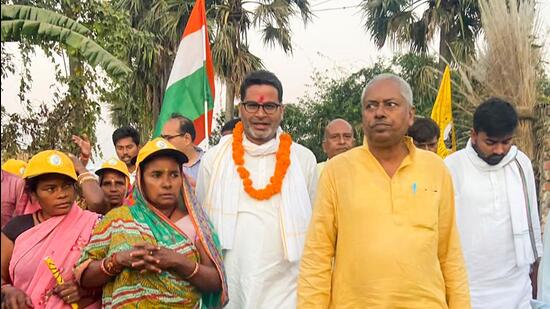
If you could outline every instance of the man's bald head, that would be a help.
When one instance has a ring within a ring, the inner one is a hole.
[[[352,126],[346,120],[342,119],[335,119],[330,121],[325,128],[322,146],[324,151],[329,159],[337,155],[350,149],[354,146],[355,139],[354,138],[354,131]]]

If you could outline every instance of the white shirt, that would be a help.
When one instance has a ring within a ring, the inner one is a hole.
[[[456,222],[461,238],[461,242],[468,271],[472,308],[494,309],[503,309],[530,308],[529,302],[531,297],[530,265],[517,267],[510,207],[504,168],[492,167],[478,157],[469,142],[467,147],[447,157],[445,161],[452,174],[455,193]],[[517,156],[522,158],[527,156],[518,151]],[[503,161],[512,159],[504,157]]]

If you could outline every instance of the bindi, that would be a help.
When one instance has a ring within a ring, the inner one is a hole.
[[[258,98],[258,102],[260,103],[263,103],[265,99],[263,95],[262,95]]]

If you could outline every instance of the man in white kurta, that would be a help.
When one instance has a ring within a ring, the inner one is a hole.
[[[530,276],[531,266],[542,253],[541,237],[534,178],[531,163],[527,156],[510,143],[517,124],[517,115],[510,104],[498,99],[491,99],[479,106],[474,115],[474,127],[471,138],[465,148],[447,157],[445,161],[452,174],[455,192],[456,217],[468,273],[472,308],[495,309],[528,309],[532,294],[532,289]]]
[[[243,309],[283,309],[296,307],[296,292],[298,271],[305,235],[311,214],[311,202],[313,198],[317,181],[315,157],[312,152],[299,144],[293,143],[290,150],[290,164],[283,181],[281,192],[266,200],[257,200],[244,191],[243,183],[236,170],[232,155],[233,134],[223,137],[218,145],[207,151],[202,160],[196,188],[197,197],[207,211],[220,237],[224,251],[224,263],[229,287],[229,303],[226,308]],[[243,141],[245,168],[249,171],[253,186],[257,189],[264,188],[269,182],[275,171],[276,153],[279,148],[279,138],[282,132],[278,127],[282,118],[283,106],[279,104],[276,111],[272,111],[273,106],[261,106],[281,102],[282,88],[274,75],[267,71],[253,72],[243,83],[242,100],[240,111],[244,133]]]

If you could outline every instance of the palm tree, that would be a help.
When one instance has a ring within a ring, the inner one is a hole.
[[[119,97],[110,98],[110,105],[112,122],[114,126],[133,125],[140,131],[144,139],[148,139],[159,114],[166,85],[181,36],[194,1],[168,0],[164,1],[142,0],[112,0],[112,5],[118,10],[127,12],[131,26],[138,35],[131,41],[126,43],[126,49],[127,59],[131,65],[133,72],[126,82],[120,85]]]
[[[259,0],[255,1],[231,0],[223,0],[221,4],[215,5],[213,14],[215,22],[214,37],[212,47],[212,53],[215,70],[218,76],[226,85],[225,119],[231,119],[233,115],[235,94],[245,75],[251,71],[258,69],[263,66],[261,60],[250,52],[247,38],[248,32],[253,26],[261,29],[263,43],[272,47],[280,46],[285,53],[292,53],[290,18],[299,13],[306,24],[312,17],[308,0]]]
[[[119,77],[127,75],[130,71],[127,65],[105,50],[90,37],[91,31],[87,28],[74,20],[63,15],[49,10],[23,5],[7,5],[1,4],[1,42],[19,42],[22,38],[37,39],[47,41],[57,41],[68,48],[76,51],[92,66],[101,65],[106,72],[115,77]]]
[[[445,66],[445,61],[451,61],[453,55],[459,60],[463,60],[474,53],[475,41],[479,34],[481,29],[480,13],[478,0],[363,0],[361,5],[365,20],[365,27],[372,36],[378,47],[384,46],[388,39],[393,43],[400,45],[409,45],[411,51],[423,53],[427,51],[429,42],[433,40],[435,35],[439,34],[439,67],[442,71]],[[422,9],[420,16],[416,13]]]

